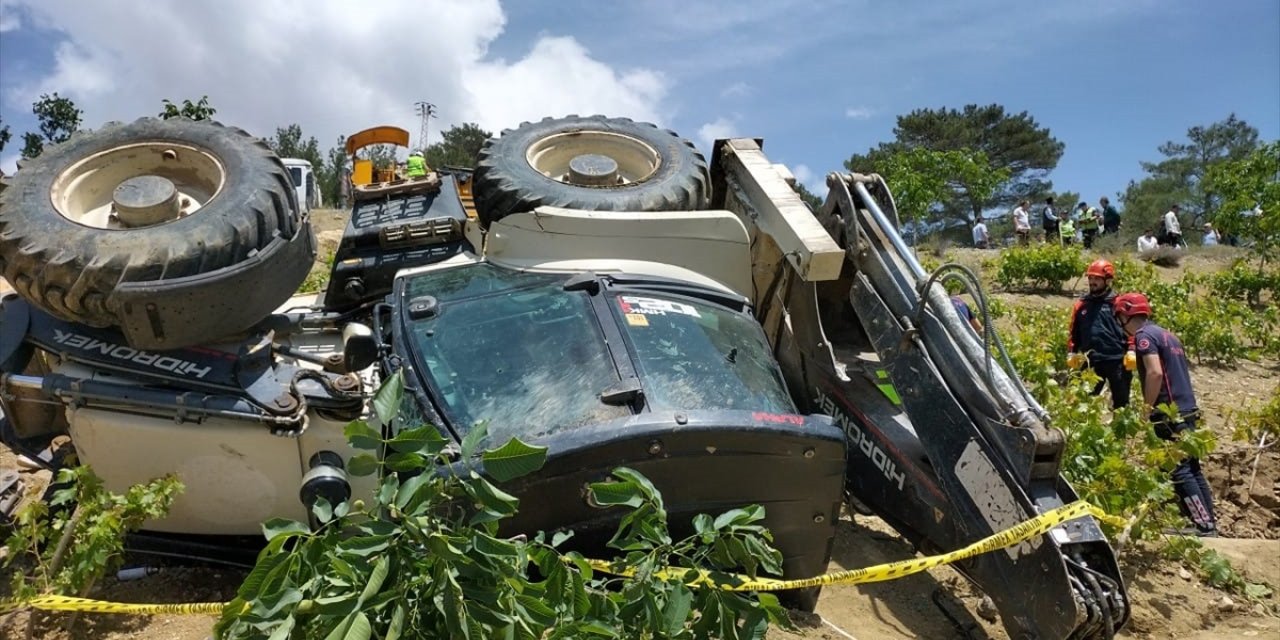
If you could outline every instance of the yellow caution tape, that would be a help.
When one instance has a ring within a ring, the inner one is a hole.
[[[718,582],[709,572],[698,570],[698,577],[690,582],[696,585],[708,584],[729,591],[772,591],[798,589],[832,585],[850,585],[890,580],[925,571],[935,567],[1011,546],[1046,533],[1064,522],[1088,515],[1121,526],[1126,524],[1125,520],[1105,513],[1099,508],[1084,501],[1078,501],[1050,511],[953,552],[859,569],[841,571],[803,579],[785,580],[736,576],[733,583]],[[630,576],[633,572],[627,570],[615,570],[612,563],[596,560],[588,560],[593,569],[617,575]],[[661,572],[662,577],[687,575],[690,570],[673,567]]]
[[[953,552],[859,569],[841,571],[803,579],[785,580],[736,576],[733,584],[717,582],[708,571],[698,570],[698,577],[691,581],[691,585],[709,585],[731,591],[778,591],[840,584],[847,585],[892,580],[985,553],[1005,548],[1044,534],[1064,522],[1088,515],[1120,527],[1129,524],[1125,519],[1107,514],[1099,508],[1084,501],[1078,501],[1050,511]],[[46,595],[23,601],[0,601],[0,615],[27,607],[53,611],[74,611],[146,615],[171,614],[220,614],[226,603],[143,604],[119,603],[64,596]],[[595,570],[616,575],[631,576],[635,572],[628,569],[615,570],[612,562],[588,558],[587,563]],[[658,573],[664,577],[685,575],[691,570],[672,567]]]
[[[101,613],[135,614],[146,615],[175,614],[179,615],[190,614],[220,614],[226,603],[143,604],[120,603],[65,596],[47,595],[33,598],[23,602],[0,602],[0,614],[8,613],[27,607],[51,611],[75,611]]]

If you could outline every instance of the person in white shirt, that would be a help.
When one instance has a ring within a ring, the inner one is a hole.
[[[1029,202],[1028,200],[1021,200],[1013,212],[1013,224],[1016,238],[1018,243],[1025,246],[1029,244],[1030,231],[1029,216],[1027,209]]]
[[[1152,230],[1151,229],[1147,229],[1144,234],[1137,239],[1137,249],[1139,253],[1153,250],[1157,248],[1159,243]]]
[[[978,217],[972,231],[972,234],[975,247],[981,249],[987,249],[989,246],[989,233],[987,228],[981,217]]]
[[[1202,246],[1214,246],[1219,244],[1219,234],[1213,227],[1211,223],[1204,223],[1203,230],[1204,234],[1202,240]]]
[[[1180,205],[1174,204],[1168,212],[1163,216],[1164,238],[1164,243],[1175,247],[1184,245],[1182,238],[1178,216],[1180,212]]]

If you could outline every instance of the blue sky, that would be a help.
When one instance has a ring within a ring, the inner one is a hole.
[[[1234,113],[1259,129],[1264,140],[1280,138],[1280,3],[1275,0],[1010,2],[991,0],[957,2],[792,2],[787,0],[497,3],[491,0],[387,0],[357,12],[344,2],[226,0],[218,3],[45,0],[0,0],[0,118],[17,133],[34,128],[29,105],[42,92],[60,91],[85,110],[86,127],[155,114],[162,99],[209,96],[221,119],[264,136],[295,121],[327,147],[340,135],[387,121],[418,131],[412,103],[423,98],[440,106],[433,129],[473,120],[494,131],[548,115],[600,113],[656,121],[708,148],[711,138],[734,135],[764,137],[766,151],[820,193],[823,173],[841,169],[843,160],[891,138],[896,116],[916,109],[999,103],[1012,112],[1027,111],[1067,146],[1052,179],[1056,189],[1077,191],[1090,200],[1115,193],[1142,174],[1139,161],[1158,159],[1158,145]],[[10,171],[20,143],[15,140],[0,155],[0,166]]]

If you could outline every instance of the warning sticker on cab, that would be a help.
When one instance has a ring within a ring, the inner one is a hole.
[[[636,313],[625,313],[625,318],[628,324],[632,326],[649,326],[648,318],[644,314]]]
[[[623,295],[618,298],[623,313],[629,315],[637,314],[642,316],[676,314],[699,318],[700,314],[697,309],[690,305],[663,299]],[[637,324],[629,319],[628,324]],[[639,326],[647,326],[647,320],[645,324]]]

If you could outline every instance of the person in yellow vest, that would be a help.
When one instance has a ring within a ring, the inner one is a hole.
[[[1095,238],[1098,234],[1102,223],[1102,216],[1096,208],[1088,206],[1087,203],[1081,202],[1079,206],[1079,212],[1078,227],[1081,232],[1083,245],[1085,249],[1091,249]]]
[[[1075,239],[1075,225],[1070,215],[1066,215],[1059,223],[1060,244],[1065,245],[1072,245]]]
[[[407,160],[405,173],[406,177],[411,179],[416,178],[427,176],[427,165],[421,151],[413,151]]]

